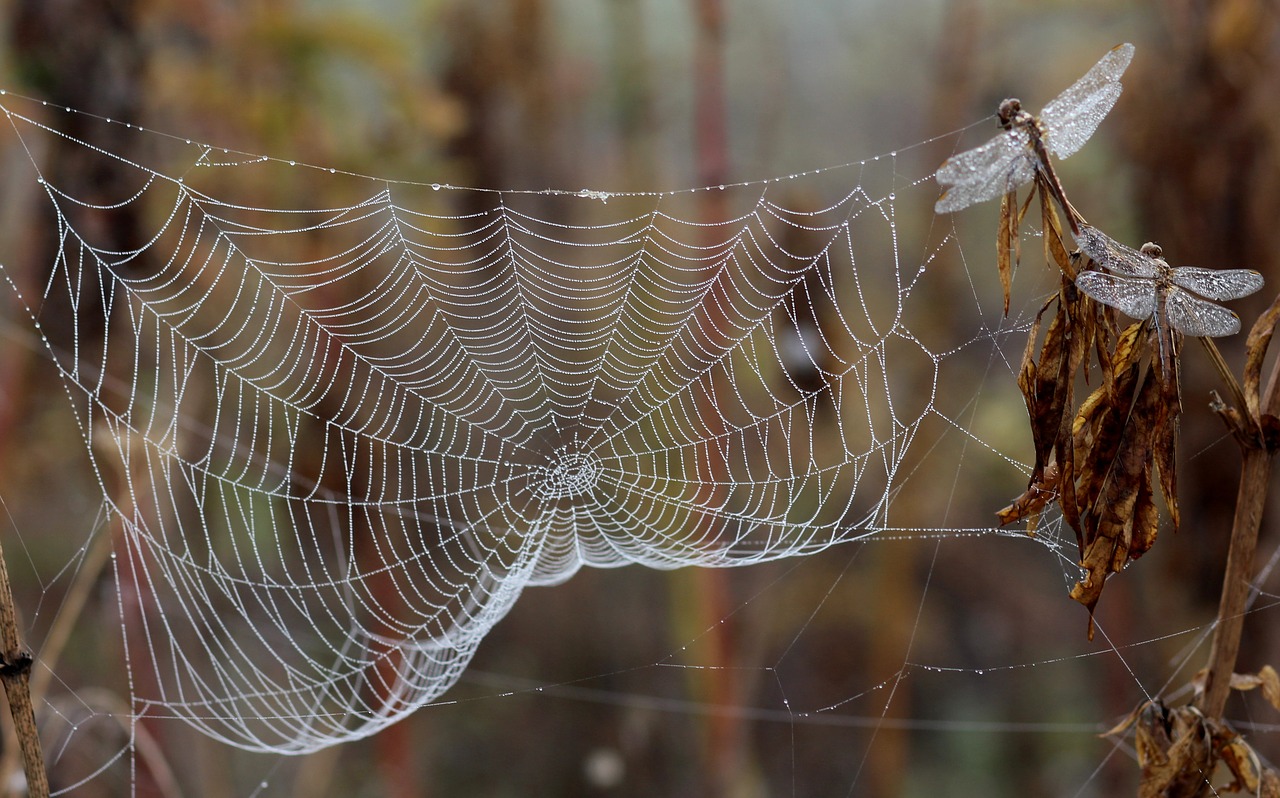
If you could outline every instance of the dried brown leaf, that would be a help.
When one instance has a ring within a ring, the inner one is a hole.
[[[1046,262],[1054,263],[1061,269],[1068,280],[1074,281],[1076,274],[1069,254],[1062,240],[1062,228],[1055,205],[1050,196],[1049,192],[1041,190],[1037,192],[1041,199],[1042,228],[1043,232]]]
[[[1103,736],[1119,736],[1132,728],[1135,734],[1134,745],[1143,776],[1137,795],[1152,798],[1186,798],[1240,792],[1264,798],[1280,798],[1280,779],[1274,770],[1262,766],[1261,760],[1245,740],[1226,724],[1206,717],[1192,705],[1169,709],[1158,699],[1143,703]],[[1231,784],[1215,785],[1211,780],[1219,762],[1230,772],[1234,780]]]
[[[1056,403],[1054,408],[1058,424],[1053,446],[1061,474],[1059,493],[1064,519],[1076,533],[1078,545],[1082,540],[1082,527],[1080,517],[1082,506],[1076,488],[1075,412],[1074,414],[1076,376],[1080,372],[1090,350],[1095,333],[1094,314],[1087,306],[1093,302],[1077,291],[1073,281],[1063,273],[1059,295],[1068,342],[1066,356],[1059,361],[1059,369],[1056,379]]]
[[[1074,395],[1074,382],[1070,377],[1067,347],[1070,339],[1070,323],[1060,303],[1046,333],[1036,376],[1037,412],[1033,419],[1033,441],[1041,463],[1054,459],[1051,453],[1062,437],[1062,428],[1067,421]]]
[[[1067,328],[1069,332],[1069,341],[1067,358],[1059,377],[1060,381],[1072,387],[1077,374],[1082,370],[1096,334],[1096,314],[1091,311],[1081,299],[1088,299],[1078,291],[1073,281],[1064,275],[1060,292],[1061,301],[1066,308]],[[1069,430],[1069,425],[1065,425],[1061,431],[1064,444]],[[1071,402],[1069,398],[1066,405],[1069,409]]]
[[[1158,516],[1151,498],[1151,446],[1161,402],[1161,386],[1154,372],[1148,371],[1131,412],[1126,406],[1100,403],[1095,417],[1093,446],[1085,453],[1082,477],[1086,471],[1089,478],[1084,490],[1088,512],[1081,515],[1083,544],[1080,563],[1085,572],[1084,578],[1071,591],[1070,596],[1090,609],[1090,629],[1092,633],[1092,614],[1109,575],[1122,569],[1129,559],[1138,557],[1153,545],[1158,529]],[[1128,377],[1117,380],[1116,385],[1122,389]]]
[[[1001,525],[1007,525],[1026,518],[1033,521],[1047,505],[1057,498],[1057,487],[1059,479],[1059,471],[1056,464],[1050,463],[1038,479],[1034,477],[1026,490],[1009,505],[996,513]]]
[[[1008,315],[1010,304],[1013,265],[1020,259],[1018,230],[1017,201],[1016,191],[1004,194],[1001,202],[999,226],[997,236],[997,267],[1003,293],[1004,315]]]
[[[1117,388],[1117,383],[1135,379],[1147,336],[1144,335],[1147,325],[1144,320],[1130,325],[1120,332],[1116,339],[1116,344],[1113,352],[1109,354],[1104,372],[1104,382],[1113,396],[1112,405],[1126,404],[1132,399],[1132,394],[1120,395]]]
[[[1120,736],[1136,725],[1150,707],[1159,705],[1157,701],[1148,701],[1136,707],[1131,713],[1109,730],[1100,734],[1099,737]]]
[[[1078,497],[1075,488],[1075,470],[1074,453],[1071,446],[1059,447],[1058,456],[1059,478],[1058,482],[1059,504],[1064,520],[1075,532],[1078,551],[1083,548],[1080,521],[1080,509]]]
[[[1139,490],[1134,507],[1134,520],[1128,554],[1128,560],[1137,560],[1151,548],[1157,538],[1159,515],[1151,486],[1149,469],[1139,482]]]
[[[1230,681],[1231,688],[1238,691],[1248,691],[1261,687],[1264,698],[1276,709],[1280,711],[1280,676],[1271,665],[1264,665],[1257,674],[1242,674],[1232,673]]]
[[[1258,798],[1280,798],[1280,775],[1273,769],[1268,768],[1263,772],[1260,785],[1255,794]]]
[[[1036,362],[1034,355],[1045,313],[1051,302],[1042,307],[1029,333],[1018,378],[1018,383],[1028,411],[1036,460],[1032,481],[1036,481],[1041,477],[1045,464],[1051,461],[1051,450],[1056,423],[1053,416],[1054,386],[1041,377],[1041,370],[1046,361],[1052,361],[1060,356],[1061,346],[1059,342],[1058,312],[1051,324],[1041,351],[1040,364]]]
[[[1090,455],[1094,450],[1099,432],[1106,430],[1102,422],[1110,410],[1106,387],[1099,387],[1092,392],[1081,405],[1073,419],[1072,438],[1073,462],[1080,464],[1073,480],[1076,486],[1076,500],[1081,513],[1086,514],[1090,512],[1101,485],[1101,475],[1095,476],[1095,470],[1098,460]],[[1103,466],[1109,465],[1104,461]]]
[[[1028,336],[1018,374],[1017,382],[1030,411],[1036,399],[1037,393],[1036,377],[1037,367],[1035,359],[1036,345],[1039,339],[1044,315],[1053,300],[1051,299],[1040,309],[1029,331]]]
[[[1221,788],[1225,792],[1236,792],[1243,791],[1249,794],[1256,794],[1261,782],[1261,768],[1258,758],[1250,746],[1233,731],[1214,724],[1215,728],[1213,739],[1216,757],[1227,767],[1234,777],[1234,782]]]
[[[1075,446],[1075,458],[1079,468],[1077,487],[1082,512],[1091,517],[1095,515],[1102,493],[1117,460],[1128,422],[1138,376],[1137,363],[1111,374],[1107,384],[1096,390],[1082,405],[1073,424],[1073,442]],[[1085,534],[1086,544],[1092,541],[1086,529]],[[1117,366],[1125,361],[1115,359]]]
[[[1214,762],[1212,739],[1201,715],[1190,706],[1169,710],[1156,700],[1142,706],[1135,727],[1135,744],[1142,773],[1138,794],[1141,798],[1197,798],[1207,791]]]

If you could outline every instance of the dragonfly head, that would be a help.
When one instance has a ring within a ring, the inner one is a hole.
[[[1001,101],[998,111],[998,117],[1000,125],[1003,129],[1009,130],[1012,127],[1016,118],[1021,112],[1021,104],[1019,99],[1013,98],[1009,98]]]

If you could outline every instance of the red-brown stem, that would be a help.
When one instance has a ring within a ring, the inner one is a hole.
[[[1221,719],[1230,691],[1230,679],[1236,665],[1253,574],[1253,561],[1266,498],[1271,466],[1271,454],[1263,445],[1242,447],[1243,461],[1223,588],[1204,684],[1197,706],[1209,719]],[[1258,405],[1259,414],[1275,414],[1280,407],[1280,366],[1272,372],[1265,397]]]
[[[0,550],[0,662],[0,679],[3,683],[20,748],[22,753],[27,784],[27,794],[33,798],[48,798],[50,791],[31,697],[29,680],[32,657],[21,644],[7,566]]]
[[[1203,693],[1198,703],[1199,708],[1208,718],[1221,719],[1230,690],[1230,680],[1237,659],[1253,570],[1253,560],[1266,497],[1266,489],[1271,469],[1270,455],[1265,449],[1245,448],[1224,582]]]

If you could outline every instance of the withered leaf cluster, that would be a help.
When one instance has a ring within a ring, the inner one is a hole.
[[[1160,519],[1155,496],[1162,495],[1175,531],[1178,524],[1175,459],[1177,420],[1180,410],[1176,364],[1169,375],[1161,373],[1159,358],[1150,357],[1150,320],[1135,322],[1122,329],[1116,312],[1097,303],[1076,289],[1074,278],[1085,265],[1081,255],[1067,252],[1051,186],[1040,177],[1032,194],[1039,197],[1046,260],[1061,269],[1061,290],[1043,306],[1030,330],[1017,380],[1029,413],[1035,461],[1027,490],[997,515],[1002,525],[1035,518],[1048,503],[1057,499],[1064,518],[1076,534],[1083,574],[1070,595],[1090,610],[1089,636],[1093,634],[1092,614],[1108,577],[1149,550],[1156,539]],[[1031,201],[1020,207],[1014,195],[1008,195],[1002,206],[997,262],[1008,308],[1012,266],[1016,259],[1017,231]],[[1083,220],[1067,205],[1073,227]],[[1078,402],[1077,386],[1084,386],[1089,392]]]
[[[1222,721],[1208,717],[1193,705],[1170,708],[1157,699],[1142,704],[1106,735],[1120,735],[1131,729],[1135,732],[1135,746],[1142,776],[1138,794],[1141,798],[1197,798],[1225,793],[1240,793],[1267,798],[1280,798],[1280,774],[1263,763],[1248,742]],[[1231,687],[1237,690],[1260,689],[1272,707],[1280,709],[1280,681],[1274,668],[1267,664],[1256,674],[1231,674]],[[1214,783],[1220,764],[1232,780],[1228,783]]]
[[[1223,723],[1207,717],[1191,705],[1169,708],[1156,699],[1142,705],[1108,734],[1120,734],[1132,728],[1135,733],[1135,745],[1142,774],[1138,795],[1142,798],[1197,798],[1224,793],[1242,793],[1268,798],[1280,798],[1280,779],[1274,771],[1263,766],[1255,753],[1245,740]],[[1215,785],[1212,778],[1220,762],[1232,776],[1232,783]]]

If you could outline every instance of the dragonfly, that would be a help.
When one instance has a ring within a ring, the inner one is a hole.
[[[1075,243],[1102,270],[1082,270],[1074,280],[1078,289],[1095,300],[1137,319],[1153,319],[1162,374],[1171,376],[1175,344],[1170,329],[1193,337],[1217,337],[1235,334],[1241,330],[1241,321],[1236,313],[1213,302],[1238,299],[1262,289],[1265,280],[1259,272],[1247,269],[1215,269],[1171,266],[1163,259],[1161,246],[1147,242],[1138,251],[1117,242],[1091,226],[1082,224]]]
[[[1079,150],[1092,135],[1119,98],[1122,88],[1120,79],[1133,57],[1133,45],[1126,43],[1114,48],[1101,58],[1087,73],[1045,106],[1038,118],[1022,109],[1020,99],[1005,99],[999,106],[998,119],[1004,132],[980,146],[951,157],[937,171],[935,177],[945,190],[935,205],[935,213],[948,213],[1010,193],[1034,179],[1038,170],[1044,174],[1055,197],[1066,210],[1069,206],[1047,153],[1064,159]],[[1077,229],[1075,214],[1068,210],[1067,215],[1074,233]]]

